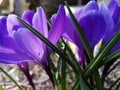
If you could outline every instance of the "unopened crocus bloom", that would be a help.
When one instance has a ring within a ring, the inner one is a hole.
[[[0,62],[3,63],[14,64],[18,64],[22,62],[26,62],[31,61],[36,62],[43,67],[47,71],[48,68],[48,73],[49,75],[48,60],[47,45],[45,45],[45,43],[38,38],[32,33],[23,25],[19,22],[16,15],[12,14],[11,15],[7,15],[9,16],[7,17],[4,16],[0,17],[0,37]],[[51,30],[48,30],[46,16],[42,8],[40,7],[38,7],[36,12],[35,13],[29,10],[25,11],[22,16],[23,19],[33,27],[37,30],[45,37],[49,40],[55,45],[57,42],[60,36],[63,29],[65,17],[65,13],[64,8],[62,5],[60,5],[55,21],[52,25],[50,29]]]
[[[83,32],[84,32],[86,38],[90,45],[91,49],[92,50],[93,50],[96,44],[102,39],[105,44],[116,32],[120,27],[120,8],[115,0],[111,0],[110,5],[109,3],[108,8],[104,3],[99,7],[97,3],[97,2],[93,0],[94,1],[90,1],[86,6],[82,7],[74,13],[74,15],[76,18],[81,27]],[[64,29],[65,31],[65,33],[63,33],[63,37],[72,42],[79,48],[79,52],[80,58],[79,62],[81,62],[84,58],[88,59],[85,53],[86,52],[84,47],[83,46],[82,42],[74,25],[72,21],[70,16],[68,14],[66,17],[66,21]]]

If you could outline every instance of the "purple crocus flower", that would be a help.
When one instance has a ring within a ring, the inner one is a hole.
[[[103,39],[104,44],[105,43],[119,30],[120,30],[120,7],[117,2],[117,0],[111,0],[108,6],[108,7],[103,3],[100,8],[100,11],[103,15],[106,22],[107,29]],[[119,40],[115,45],[110,52],[110,53],[118,49],[120,49],[120,44],[119,46],[120,42]]]
[[[103,39],[103,43],[105,43],[115,34],[118,29],[120,29],[120,8],[115,0],[111,0],[110,5],[109,3],[108,8],[104,3],[99,7],[97,3],[97,2],[93,0],[94,1],[90,1],[86,6],[82,7],[74,13],[74,15],[79,23],[85,35],[87,40],[89,43],[92,50],[93,50],[96,44],[102,39]],[[82,59],[87,58],[88,60],[88,56],[86,56],[86,52],[84,48],[80,38],[74,25],[72,21],[70,16],[68,14],[66,17],[66,21],[64,29],[65,31],[63,33],[63,37],[68,40],[72,42],[79,48],[78,53],[79,51],[79,57],[80,55],[79,62],[83,61],[82,60]],[[118,45],[112,49],[116,49],[116,47],[120,47],[120,45],[118,46]]]
[[[106,43],[119,29],[120,31],[120,4],[119,6],[117,0],[111,0],[109,4],[108,3],[108,7],[104,4],[102,4],[100,10],[104,17],[107,25],[107,29],[103,39],[103,43]],[[103,71],[103,75],[106,74],[106,73],[110,67],[116,60],[118,57],[115,58],[110,62],[106,64]],[[115,51],[120,49],[120,39],[110,51],[108,54],[109,54]]]
[[[94,47],[100,40],[104,35],[106,31],[106,23],[104,17],[101,12],[100,13],[99,7],[96,1],[90,1],[85,7],[81,7],[80,9],[75,12],[74,13],[74,14],[82,29],[86,37],[86,38],[90,45],[91,49],[95,48]],[[66,17],[66,21],[64,29],[65,31],[65,33],[63,33],[63,37],[72,42],[79,48],[79,52],[78,50],[80,58],[79,61],[79,62],[83,61],[81,60],[87,57],[86,56],[85,52],[86,52],[84,48],[81,40],[73,23],[70,16],[68,14]],[[67,33],[67,37],[66,35]]]
[[[19,64],[20,67],[21,65],[20,63],[31,61],[36,62],[42,66],[46,71],[49,75],[50,73],[50,72],[48,64],[48,55],[46,45],[38,38],[26,28],[17,20],[17,16],[13,14],[9,15],[7,16],[9,17],[2,16],[0,19],[0,28],[1,26],[0,35],[1,38],[0,43],[0,61],[1,63],[14,64]],[[52,25],[49,31],[48,30],[46,17],[44,12],[42,8],[40,7],[38,7],[36,12],[35,13],[29,10],[25,11],[22,16],[23,19],[38,31],[55,45],[57,42],[60,36],[64,26],[65,14],[64,7],[61,5],[60,5],[55,21]]]

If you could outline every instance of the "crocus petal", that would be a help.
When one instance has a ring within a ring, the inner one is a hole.
[[[92,10],[97,10],[98,12],[99,8],[98,5],[96,1],[91,1],[85,6],[84,11],[84,13]]]
[[[68,36],[69,36],[68,39],[65,37],[67,36],[63,36],[68,40],[70,40],[74,43],[75,43],[74,40],[75,42],[74,32],[76,32],[75,29],[74,23],[72,21],[70,17],[66,17],[64,29]],[[63,31],[63,33],[64,33],[64,32]],[[70,39],[69,38],[70,36]]]
[[[48,32],[47,23],[46,16],[44,10],[40,7],[38,7],[36,12],[33,17],[33,22],[32,20],[33,24],[33,27],[37,30],[43,35],[46,37],[48,37]]]
[[[80,7],[79,9],[74,12],[74,15],[77,20],[78,22],[81,17],[84,10],[84,7]]]
[[[14,38],[22,49],[25,51],[23,52],[29,53],[27,54],[34,58],[38,60],[40,60],[42,57],[44,53],[44,49],[42,44],[40,40],[38,41],[37,37],[34,35],[28,30],[23,28],[22,30],[22,28],[20,29],[16,32],[14,32],[13,36]]]
[[[14,39],[9,36],[4,36],[0,38],[0,45],[3,47],[15,50],[20,50],[19,46],[18,45],[14,40],[12,40]]]
[[[116,32],[115,29],[115,25],[111,15],[110,12],[105,4],[102,4],[100,10],[101,13],[104,17],[106,24],[107,28],[106,29],[105,36],[103,40],[104,43],[108,41],[114,34]]]
[[[101,13],[95,10],[93,10],[89,11],[88,13],[85,13],[87,14],[82,17],[81,18],[79,22],[82,29],[84,33],[92,48],[94,47],[92,46],[96,46],[95,45],[103,36],[105,32],[106,28],[106,24],[103,16],[101,15],[103,14],[99,14]]]
[[[109,9],[111,13],[113,19],[115,23],[116,25],[118,21],[119,21],[120,17],[120,6],[118,5],[117,0],[111,0],[108,6]]]
[[[20,28],[24,27],[18,20],[16,15],[12,14],[10,15],[8,15],[7,22],[7,29],[10,35],[11,35],[12,31],[14,30],[18,30],[18,28]]]
[[[65,18],[65,13],[64,6],[62,5],[60,5],[57,16],[56,15],[56,19],[53,24],[50,30],[48,38],[53,44],[57,44],[56,43],[58,40],[62,32],[64,26]]]
[[[3,37],[3,35],[7,35],[8,33],[6,24],[7,18],[7,16],[1,16],[0,19],[0,33]]]
[[[16,53],[16,52],[10,49],[7,49],[0,46],[0,62],[2,63],[13,64],[22,62],[31,61],[32,61],[32,58],[27,56],[25,53],[19,52]]]
[[[30,10],[28,10],[24,11],[24,13],[22,14],[22,18],[26,21],[31,25],[32,25],[32,20],[34,13],[34,12]]]

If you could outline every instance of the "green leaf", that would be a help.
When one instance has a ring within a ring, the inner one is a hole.
[[[119,57],[120,55],[120,50],[118,50],[114,52],[109,55],[104,59],[103,59],[101,64],[99,65],[101,66],[109,62],[117,57]]]
[[[92,89],[91,88],[83,77],[80,75],[81,76],[76,76],[76,81],[72,88],[72,90],[94,90]]]
[[[81,90],[80,81],[80,79],[76,79],[76,81],[71,90]]]
[[[118,78],[110,87],[108,90],[112,90],[112,89],[120,80],[120,78]]]
[[[120,62],[117,63],[111,68],[110,69],[102,78],[103,82],[105,79],[108,75],[109,74],[118,66],[120,65]]]
[[[80,82],[81,90],[91,90],[88,86],[84,80],[82,76],[80,78]]]
[[[62,90],[66,90],[66,73],[67,75],[66,70],[66,65],[65,61],[62,61],[62,68],[61,66],[62,71],[61,72],[62,76],[61,80]]]
[[[69,7],[66,1],[65,3],[71,17],[74,24],[78,33],[83,44],[86,51],[88,55],[90,60],[94,59],[93,58],[93,56],[92,51],[88,42],[82,30],[82,29],[76,19]]]
[[[102,59],[106,56],[104,55],[108,55],[107,54],[115,44],[120,38],[120,31],[119,31],[107,42],[109,43],[106,43],[99,54],[94,58],[93,59],[86,68],[84,72],[84,76],[87,77],[88,77],[95,68],[99,66],[99,65],[102,61]]]

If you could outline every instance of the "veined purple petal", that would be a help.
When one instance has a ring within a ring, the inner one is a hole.
[[[10,35],[11,35],[12,31],[15,30],[15,31],[19,29],[20,28],[24,27],[18,20],[16,15],[12,14],[10,15],[8,15],[7,20],[7,29]]]
[[[16,54],[16,52],[10,49],[7,49],[0,46],[0,61],[1,63],[14,64],[22,62],[32,61],[32,58],[25,54],[26,53],[18,52]]]
[[[106,27],[106,29],[105,36],[103,40],[104,44],[105,43],[113,36],[116,31],[115,29],[115,25],[111,15],[110,12],[105,4],[102,4],[100,8],[100,11],[101,13],[104,17],[106,24],[107,29]]]
[[[24,13],[22,14],[22,18],[26,21],[31,25],[32,25],[32,21],[34,13],[32,10],[28,10],[24,11]]]
[[[58,13],[54,22],[50,30],[48,38],[53,44],[56,44],[62,32],[64,26],[65,18],[65,13],[64,6],[60,5],[58,12]]]
[[[44,53],[44,48],[42,43],[39,43],[42,41],[38,41],[37,37],[34,35],[33,36],[33,32],[32,34],[29,30],[23,28],[19,29],[16,33],[15,31],[13,35],[14,37],[14,38],[17,42],[19,45],[24,51],[25,52],[30,56],[38,60],[40,60],[42,57]]]
[[[70,41],[71,39],[73,43],[75,43],[74,40],[75,42],[74,32],[76,32],[74,24],[71,19],[70,17],[66,17],[65,22],[64,30],[70,38],[70,40],[68,37],[67,41],[69,39]],[[64,33],[64,32],[63,31],[63,33]]]
[[[0,16],[0,35],[3,35],[1,36],[6,35],[8,34],[6,22],[7,20],[7,16]]]
[[[1,37],[0,40],[0,45],[3,47],[15,50],[20,50],[20,47],[18,45],[14,40],[14,39],[9,36],[6,35],[6,36]]]
[[[79,9],[74,12],[74,15],[77,20],[78,22],[81,17],[84,10],[84,7],[80,7]]]
[[[103,15],[99,12],[95,10],[92,10],[88,12],[89,13],[84,14],[83,18],[82,16],[79,22],[82,29],[85,35],[91,46],[92,47],[94,47],[97,42],[102,38],[106,30],[106,25]]]
[[[89,12],[87,11],[95,10],[99,11],[99,8],[97,2],[93,0],[94,1],[91,0],[84,8],[84,13]]]
[[[33,18],[33,22],[32,20],[33,24],[33,27],[37,30],[43,35],[46,37],[48,37],[48,33],[47,22],[45,13],[41,7],[39,7],[38,6],[37,11],[34,15]]]
[[[119,18],[120,20],[120,6],[118,4],[117,0],[110,0],[110,2],[108,6],[109,9],[111,13],[113,19],[116,25],[117,24],[119,20],[120,23]]]

